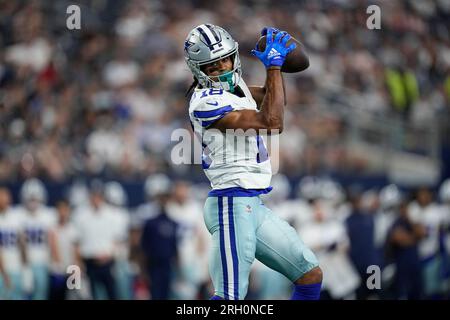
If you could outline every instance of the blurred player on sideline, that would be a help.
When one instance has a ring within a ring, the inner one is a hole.
[[[424,187],[418,189],[416,193],[416,199],[408,206],[408,215],[411,222],[422,225],[426,230],[426,235],[419,241],[419,255],[421,262],[424,291],[426,298],[441,299],[445,289],[445,285],[442,271],[443,261],[441,235],[441,229],[445,222],[438,204],[434,201],[432,192],[428,188]]]
[[[444,260],[443,267],[445,283],[445,291],[446,299],[450,299],[450,178],[444,181],[441,185],[439,191],[439,195],[441,203],[441,213],[443,224],[441,230],[441,237],[443,244],[443,251]]]
[[[22,206],[18,208],[19,213],[23,215],[23,227],[26,237],[26,249],[27,265],[31,268],[33,280],[31,298],[34,300],[43,300],[48,299],[49,289],[49,276],[50,252],[48,238],[48,233],[56,224],[57,218],[55,210],[46,206],[47,196],[47,192],[42,182],[37,179],[29,179],[24,182],[20,194],[22,202]]]
[[[115,210],[118,231],[120,239],[117,245],[116,256],[116,262],[114,272],[116,283],[116,290],[118,299],[128,300],[132,299],[132,286],[130,265],[128,261],[129,255],[129,236],[130,214],[127,208],[128,199],[124,189],[118,182],[113,181],[105,184],[105,199]]]
[[[179,262],[177,270],[177,276],[174,285],[174,293],[181,299],[196,299],[203,294],[199,291],[205,287],[209,279],[208,274],[208,266],[207,259],[209,235],[201,219],[202,210],[201,206],[197,201],[190,197],[190,190],[191,186],[188,182],[182,181],[177,181],[174,185],[172,196],[166,205],[168,216],[178,223],[178,233],[177,238],[178,244]]]
[[[23,220],[21,215],[16,212],[10,207],[11,201],[11,196],[9,190],[0,186],[0,300],[19,300],[24,298],[22,283],[22,274],[25,245],[23,230]]]

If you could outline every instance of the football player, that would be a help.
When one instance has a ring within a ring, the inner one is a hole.
[[[130,300],[132,297],[132,277],[130,267],[128,260],[129,256],[129,226],[130,214],[127,205],[128,198],[125,190],[119,182],[112,181],[105,184],[105,199],[113,208],[116,216],[118,232],[120,235],[120,241],[117,242],[117,246],[115,254],[116,261],[115,265],[114,276],[116,283],[117,298],[124,300]]]
[[[204,207],[204,221],[213,239],[210,263],[210,271],[215,291],[212,299],[244,299],[247,293],[250,268],[255,258],[267,266],[285,275],[295,286],[292,299],[319,299],[322,279],[322,273],[315,255],[304,244],[294,228],[264,205],[259,195],[271,192],[270,184],[272,173],[270,161],[261,133],[278,134],[283,130],[284,89],[281,69],[289,52],[295,49],[296,44],[286,45],[291,37],[287,32],[271,28],[264,28],[261,35],[266,35],[266,46],[264,51],[252,50],[253,54],[264,64],[266,71],[266,81],[264,87],[248,87],[243,80],[237,42],[223,28],[209,24],[201,24],[188,33],[185,43],[185,60],[194,77],[194,82],[189,91],[190,95],[189,116],[195,134],[201,137],[204,150],[202,166],[212,186]],[[246,134],[237,135],[235,129]]]
[[[27,264],[31,269],[33,281],[31,298],[34,300],[43,300],[48,299],[49,285],[49,274],[50,250],[48,240],[48,231],[55,226],[57,221],[57,216],[54,209],[46,206],[47,196],[47,192],[44,185],[40,180],[34,178],[26,180],[22,186],[20,193],[22,204],[17,210],[23,215],[24,221],[24,230],[26,238],[26,250]]]
[[[24,236],[22,231],[23,221],[22,216],[13,210],[11,206],[11,196],[9,190],[0,186],[0,300],[6,299],[17,300],[23,299],[22,276],[25,248]]]

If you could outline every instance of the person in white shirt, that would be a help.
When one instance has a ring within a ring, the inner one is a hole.
[[[114,271],[114,277],[116,281],[116,290],[118,299],[129,300],[132,298],[132,278],[131,267],[129,262],[130,246],[129,237],[130,217],[130,213],[127,207],[126,207],[128,199],[126,192],[120,183],[112,181],[105,184],[105,199],[115,210],[116,219],[119,236],[119,242],[117,243],[116,260]]]
[[[380,257],[384,260],[383,252],[386,241],[387,235],[398,214],[398,208],[400,205],[402,199],[402,195],[398,187],[394,184],[390,184],[381,189],[379,195],[380,205],[380,209],[375,215],[375,245],[380,253]]]
[[[50,284],[50,300],[62,300],[67,299],[67,286],[66,284],[68,276],[67,271],[69,266],[78,265],[75,245],[77,238],[76,230],[72,222],[70,221],[71,209],[69,205],[65,200],[62,200],[57,203],[56,207],[58,216],[58,222],[49,232],[49,242],[51,255],[50,274],[51,283]]]
[[[410,220],[414,223],[420,224],[426,228],[426,235],[419,243],[419,256],[421,260],[423,281],[425,294],[427,298],[436,298],[443,294],[444,289],[444,283],[442,275],[442,260],[440,244],[440,230],[444,223],[441,210],[437,204],[433,200],[433,196],[431,192],[428,188],[420,188],[416,194],[416,200],[411,203],[408,208],[408,213]]]
[[[26,237],[26,254],[28,267],[31,268],[32,277],[31,292],[31,298],[34,300],[43,300],[48,299],[49,283],[49,271],[50,253],[48,239],[48,232],[56,223],[56,214],[54,209],[46,206],[47,197],[47,193],[43,183],[39,180],[34,178],[25,181],[21,189],[21,195],[22,205],[18,207],[18,211],[23,217],[23,227]]]
[[[0,190],[0,300],[4,299],[8,299],[18,300],[23,299],[22,275],[24,252],[24,236],[22,228],[23,223],[22,216],[16,212],[10,207],[11,197],[9,190],[2,187]]]
[[[445,275],[445,285],[446,297],[450,299],[450,177],[441,184],[439,191],[439,195],[441,203],[440,207],[443,224],[442,229],[442,235],[445,251],[444,249],[445,259],[444,271]]]
[[[382,285],[385,289],[382,294],[395,294],[395,282],[399,276],[397,273],[397,264],[392,254],[392,244],[388,240],[389,233],[396,221],[401,216],[400,211],[400,207],[405,196],[404,192],[395,184],[389,184],[382,188],[379,193],[379,207],[374,216],[374,241],[377,253],[377,257],[382,271]]]
[[[91,184],[90,203],[85,206],[77,208],[74,214],[74,224],[78,235],[77,244],[77,250],[83,262],[86,273],[89,279],[92,297],[97,300],[101,298],[101,288],[106,290],[107,297],[112,300],[116,298],[115,283],[112,272],[114,265],[117,246],[121,239],[121,235],[117,227],[117,217],[114,208],[104,202],[103,193],[103,185],[100,181],[95,181]]]
[[[334,213],[333,216],[337,219],[344,222],[348,218],[351,213],[351,205],[347,202],[344,190],[342,186],[338,182],[333,180],[329,178],[321,178],[319,184],[321,196],[321,203],[325,206],[329,208],[327,209]]]
[[[196,299],[200,294],[200,289],[206,285],[209,280],[208,265],[208,255],[209,239],[208,232],[202,221],[202,208],[197,201],[193,200],[190,196],[190,185],[184,181],[178,181],[174,184],[173,193],[166,206],[166,210],[169,217],[178,223],[178,245],[179,259],[177,276],[173,286],[175,287],[173,291],[182,299]]]
[[[329,211],[330,207],[325,205],[320,197],[310,203],[313,216],[313,219],[305,223],[299,228],[299,232],[302,236],[306,245],[316,252],[320,264],[324,274],[321,299],[354,299],[356,290],[359,286],[361,281],[360,276],[349,258],[348,254],[350,243],[344,223],[340,217],[336,217],[335,212]]]
[[[322,193],[320,186],[320,179],[316,177],[312,176],[306,176],[300,180],[296,187],[296,198],[293,202],[293,213],[292,222],[296,230],[298,230],[304,225],[311,222],[314,218],[313,216],[312,203],[320,198]]]

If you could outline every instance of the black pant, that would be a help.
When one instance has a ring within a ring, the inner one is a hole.
[[[150,278],[150,284],[151,300],[165,300],[169,299],[172,272],[171,263],[161,263],[163,264],[151,265],[148,267],[148,271]]]
[[[50,282],[49,299],[52,300],[65,300],[66,298],[66,292],[67,286],[66,282],[68,278],[68,276],[64,274],[51,274],[50,277]]]
[[[403,264],[397,264],[397,271],[395,276],[394,287],[395,297],[396,299],[405,298],[409,300],[420,300],[422,297],[422,270],[417,264],[411,263],[409,265]]]
[[[86,272],[90,282],[92,296],[96,301],[100,298],[97,285],[102,284],[106,290],[109,300],[116,300],[115,282],[112,275],[112,271],[114,264],[114,260],[111,260],[105,263],[100,263],[94,259],[83,259],[86,267]]]

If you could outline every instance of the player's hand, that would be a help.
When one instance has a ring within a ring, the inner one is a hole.
[[[268,28],[267,31],[266,42],[266,46],[264,51],[262,52],[258,50],[257,46],[251,51],[252,55],[256,56],[265,66],[267,68],[274,66],[278,67],[282,66],[289,52],[290,52],[296,48],[296,44],[292,43],[289,47],[286,47],[287,42],[292,37],[286,32],[280,32],[276,33],[275,38],[273,38],[274,28]]]

